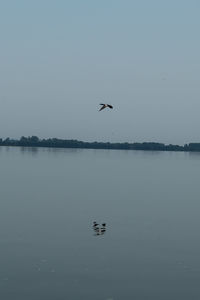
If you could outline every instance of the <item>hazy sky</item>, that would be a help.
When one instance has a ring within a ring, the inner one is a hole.
[[[190,141],[200,141],[200,39],[199,35],[200,23],[200,1],[195,0],[70,0],[0,0],[0,137],[8,137],[18,138],[23,135],[37,135],[43,137],[73,138],[88,141],[154,141],[183,144]],[[114,106],[113,110],[98,112],[100,102],[110,103]]]

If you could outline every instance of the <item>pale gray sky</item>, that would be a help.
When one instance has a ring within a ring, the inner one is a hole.
[[[0,34],[1,38],[0,65],[0,137],[8,137],[18,138],[23,135],[37,135],[42,138],[50,137],[71,138],[88,141],[154,141],[183,144],[192,141],[200,141],[200,120],[199,116],[200,106],[200,41],[199,36],[200,20],[199,16],[200,2],[196,0],[142,0],[83,0],[70,1],[58,0],[28,0],[1,0],[0,5]],[[110,103],[114,106],[113,110],[98,112],[100,102]]]

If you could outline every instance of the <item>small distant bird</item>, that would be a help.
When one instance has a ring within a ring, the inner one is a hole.
[[[97,227],[99,224],[94,221],[93,223],[93,227]]]
[[[102,223],[101,226],[95,221],[94,220],[93,225],[94,235],[97,236],[105,234],[106,230],[106,223]]]
[[[108,108],[113,109],[113,106],[108,104],[99,104],[103,106],[98,110],[100,111],[108,107]]]

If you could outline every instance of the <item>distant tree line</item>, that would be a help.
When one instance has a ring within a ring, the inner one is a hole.
[[[120,143],[98,142],[86,142],[75,140],[69,140],[54,138],[40,139],[36,136],[26,137],[22,136],[19,140],[7,138],[5,139],[0,138],[0,146],[10,146],[33,147],[40,147],[63,148],[75,148],[98,149],[103,149],[136,150],[141,150],[164,151],[200,151],[200,143],[190,143],[183,146],[177,145],[171,145],[173,144],[166,145],[162,143],[151,142],[135,143]]]

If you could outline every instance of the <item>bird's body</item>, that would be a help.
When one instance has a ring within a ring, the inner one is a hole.
[[[98,110],[100,111],[108,107],[108,108],[113,109],[113,106],[109,104],[101,104],[103,103],[99,104],[103,106]]]
[[[99,224],[95,222],[93,222],[93,226],[94,228],[98,226]]]

